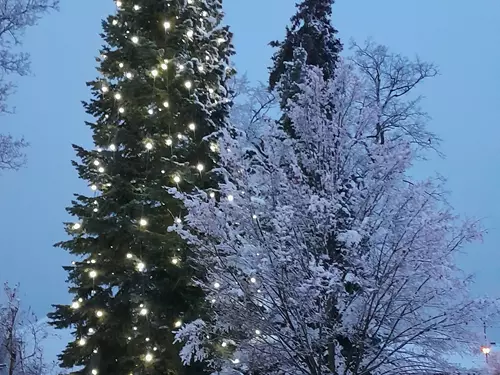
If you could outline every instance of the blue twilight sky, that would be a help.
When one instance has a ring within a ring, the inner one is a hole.
[[[500,60],[500,4],[498,0],[459,1],[453,0],[339,0],[335,7],[333,21],[346,45],[351,37],[360,42],[371,36],[378,42],[388,45],[391,50],[410,56],[418,53],[422,58],[436,63],[440,68],[441,75],[423,86],[421,91],[426,95],[425,108],[433,116],[430,127],[444,139],[443,150],[448,158],[433,160],[418,168],[419,175],[433,174],[436,170],[448,178],[448,186],[452,193],[451,201],[458,212],[483,218],[489,232],[483,244],[469,246],[470,254],[461,258],[462,265],[468,270],[477,273],[477,289],[499,297],[497,289],[500,285],[499,261],[500,223],[500,180],[497,169],[499,163],[500,71],[497,64]],[[85,189],[70,164],[73,154],[71,143],[90,145],[90,132],[83,124],[85,117],[80,101],[90,97],[84,82],[96,76],[94,59],[100,45],[100,20],[114,9],[113,0],[62,0],[61,11],[45,18],[38,27],[29,31],[26,38],[25,49],[32,53],[33,76],[20,80],[18,93],[11,98],[19,113],[1,119],[0,130],[24,135],[31,143],[28,167],[19,172],[0,176],[0,281],[21,282],[25,300],[42,316],[47,312],[51,303],[67,302],[65,275],[60,267],[71,259],[61,250],[52,248],[52,244],[64,238],[61,222],[67,217],[64,208],[69,204],[73,192]],[[252,80],[265,80],[271,52],[267,42],[283,37],[284,28],[294,11],[294,0],[225,0],[227,19],[235,35],[236,54],[235,61],[240,71],[247,72]]]

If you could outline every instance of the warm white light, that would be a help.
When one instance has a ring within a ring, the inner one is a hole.
[[[174,325],[177,329],[178,328],[182,326],[182,321],[179,320],[175,322]]]
[[[113,25],[117,25],[118,23],[118,22],[115,18],[112,22]]]
[[[240,360],[236,358],[237,359],[232,360],[233,363],[236,364],[240,363]]]
[[[256,331],[255,329],[255,334],[258,335],[262,334],[261,333],[261,331],[257,329]]]
[[[122,68],[124,67],[124,64],[123,63],[119,63],[119,67]]]
[[[78,309],[80,306],[79,302],[75,301],[74,301],[71,306],[73,309]]]
[[[150,340],[149,336],[148,338],[145,339],[146,342],[149,342]]]
[[[153,144],[151,142],[147,142],[145,145],[146,149],[151,150],[153,148]]]
[[[210,88],[208,90],[210,94],[213,94],[214,93],[214,89]]]
[[[95,185],[91,185],[91,190],[96,191],[97,190],[97,186],[94,184]]]
[[[194,123],[190,123],[188,126],[191,131],[194,131],[196,127]]]
[[[126,256],[127,259],[132,259],[133,257],[134,256],[130,253],[126,254]]]
[[[94,333],[94,329],[93,328],[89,328],[88,331],[89,334],[93,334]]]
[[[97,170],[101,173],[104,173],[105,171],[106,170],[102,167],[101,167]]]
[[[216,301],[216,299],[212,299],[211,302],[211,303],[215,303]]]
[[[191,89],[192,87],[192,83],[191,81],[187,81],[185,82],[185,86],[187,89]]]
[[[180,64],[178,64],[178,67],[179,71],[183,71],[184,69],[184,65]]]
[[[140,226],[147,226],[148,224],[147,220],[143,218],[141,218],[139,222]]]
[[[156,346],[155,348],[154,346],[153,351],[157,351],[158,350]]]
[[[170,22],[166,21],[163,25],[166,30],[169,29],[170,29],[171,25]]]
[[[114,144],[110,144],[112,145],[109,145],[109,150],[112,151],[116,151],[116,146]]]
[[[98,352],[98,349],[94,349],[93,352],[95,354],[99,353]]]
[[[174,176],[173,179],[175,183],[179,183],[181,180],[179,176]]]
[[[166,141],[166,145],[169,146],[171,146],[173,142],[172,139],[167,139]]]
[[[181,224],[182,222],[183,221],[179,218],[176,218],[175,221],[177,224]]]
[[[152,115],[154,114],[154,110],[150,108],[148,111],[149,114]]]
[[[153,359],[153,358],[152,354],[148,354],[150,353],[146,354],[145,359],[147,362],[151,362]]]
[[[171,264],[177,265],[179,263],[179,259],[177,258],[173,258],[171,262],[173,263]]]
[[[90,372],[94,375],[97,375],[98,373],[99,372],[95,369],[94,369]]]
[[[151,71],[151,75],[154,77],[158,76],[158,72],[159,74],[158,70],[154,69]]]
[[[138,11],[139,9],[140,11],[140,6],[138,5],[134,5],[134,10]]]
[[[102,86],[101,89],[101,90],[103,93],[107,93],[109,90],[110,89],[106,86]]]
[[[177,136],[178,139],[181,140],[183,139],[183,135],[180,133],[178,133]]]
[[[204,168],[203,164],[200,163],[196,166],[198,167],[196,167],[199,172],[203,171]]]
[[[102,317],[103,316],[103,312],[100,310],[99,309],[96,313],[97,318],[98,317]]]
[[[204,70],[204,66],[203,65],[199,65],[198,68],[198,70],[199,72],[203,72]]]
[[[192,30],[188,30],[186,34],[188,38],[192,38],[194,34],[194,31]]]
[[[220,283],[216,282],[214,284],[214,288],[216,289],[220,288]]]
[[[203,17],[207,17],[208,16],[208,12],[207,11],[203,11],[202,14]]]
[[[142,263],[138,263],[137,265],[137,269],[140,271],[143,271],[145,268],[145,264],[141,262]]]
[[[215,198],[215,193],[214,192],[210,192],[209,194],[210,198]]]
[[[97,276],[97,272],[93,270],[94,271],[90,271],[89,273],[89,277],[94,278]]]
[[[146,308],[142,308],[140,311],[140,315],[144,316],[147,315],[148,311]]]
[[[166,100],[164,103],[163,101],[163,105],[166,109],[167,108],[169,107],[169,104]]]
[[[218,38],[217,41],[218,44],[221,44],[225,42],[225,39],[223,38]]]
[[[228,201],[233,201],[234,200],[234,196],[232,195],[228,195],[227,197]]]
[[[256,283],[257,281],[255,277],[251,277],[253,278],[250,278],[251,283]]]
[[[129,72],[127,72],[126,75],[127,78],[130,79],[133,77],[133,74]]]
[[[81,224],[79,223],[74,223],[72,229],[75,230],[79,230],[81,228]]]
[[[163,63],[162,62],[161,67],[163,70],[167,70],[168,68],[167,64],[165,63]]]
[[[119,0],[117,0],[116,2],[116,6],[119,7],[123,6],[122,5],[122,2]]]
[[[92,163],[96,166],[99,166],[100,164],[101,163],[97,160],[96,160]]]
[[[222,342],[221,346],[222,344],[222,347],[226,347],[227,345],[227,343],[226,342]]]
[[[92,263],[90,264],[95,264],[96,262],[95,258],[94,260],[93,258],[90,262]]]
[[[120,93],[116,93],[114,96],[116,100],[120,100],[122,97]]]
[[[257,219],[257,215],[253,214],[255,215],[252,215],[252,217],[254,220]]]
[[[83,338],[81,338],[78,342],[78,343],[80,346],[84,346],[86,344],[86,340]]]
[[[137,44],[139,42],[139,38],[137,36],[133,36],[131,39],[133,43]]]
[[[123,114],[125,111],[126,110],[122,107],[121,106],[118,110],[120,114],[121,112]]]

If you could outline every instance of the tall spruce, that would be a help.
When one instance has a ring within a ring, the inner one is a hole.
[[[193,265],[189,247],[171,228],[183,220],[184,208],[167,190],[173,186],[185,192],[197,188],[208,191],[216,186],[216,175],[211,172],[217,163],[216,137],[226,124],[229,107],[226,85],[229,57],[232,53],[231,35],[227,28],[219,26],[223,17],[221,0],[116,0],[117,11],[103,22],[104,45],[98,63],[99,78],[89,83],[94,98],[83,106],[95,120],[86,124],[92,129],[95,150],[74,146],[80,162],[73,162],[80,177],[88,183],[90,194],[78,194],[67,211],[77,219],[65,227],[71,239],[56,244],[77,257],[71,266],[67,266],[69,288],[74,300],[68,305],[57,305],[49,316],[53,325],[59,329],[72,328],[74,338],[60,356],[61,366],[77,374],[202,374],[202,366],[183,367],[179,359],[179,346],[174,344],[173,330],[204,315],[204,293],[192,281],[203,272]]]
[[[291,19],[291,26],[287,27],[285,40],[281,41],[274,41],[269,44],[278,49],[273,56],[273,65],[270,70],[269,86],[271,90],[278,89],[280,96],[280,102],[282,109],[286,106],[288,101],[297,91],[297,84],[302,81],[302,69],[307,65],[319,67],[322,71],[325,79],[333,78],[338,61],[342,46],[336,35],[337,31],[331,23],[333,0],[304,0],[296,5],[297,12]]]

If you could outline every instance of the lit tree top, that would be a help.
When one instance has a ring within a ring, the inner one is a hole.
[[[168,227],[182,223],[183,207],[167,190],[174,186],[186,192],[195,187],[206,190],[217,187],[212,169],[217,164],[218,150],[215,142],[221,129],[225,127],[229,104],[227,98],[226,79],[229,73],[228,60],[232,52],[231,36],[227,28],[221,27],[222,13],[220,0],[123,0],[116,2],[118,12],[103,23],[105,45],[98,60],[100,77],[89,83],[94,97],[84,108],[96,119],[88,124],[93,132],[95,151],[74,146],[81,163],[74,163],[81,178],[88,182],[92,194],[78,195],[68,211],[78,219],[66,227],[72,239],[57,244],[79,258],[67,270],[69,274],[70,292],[75,296],[71,305],[58,305],[50,317],[57,328],[73,327],[75,340],[69,344],[61,356],[61,365],[82,374],[115,373],[119,374],[150,373],[200,373],[200,369],[184,368],[180,362],[172,331],[183,324],[204,315],[204,294],[193,282],[193,277],[202,275],[188,260],[189,250],[185,243]]]

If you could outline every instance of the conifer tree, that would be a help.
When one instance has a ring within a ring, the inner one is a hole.
[[[334,78],[334,73],[342,46],[336,36],[337,30],[331,25],[332,7],[335,0],[305,0],[297,4],[297,12],[291,19],[291,26],[286,28],[286,36],[284,40],[271,42],[271,46],[278,48],[273,57],[273,65],[270,69],[269,87],[272,91],[277,88],[280,93],[280,99],[281,107],[284,108],[297,89],[296,84],[300,83],[303,69],[306,65],[315,66],[321,69],[325,79]]]
[[[172,374],[201,373],[203,368],[183,367],[179,358],[179,347],[174,344],[173,332],[185,323],[204,315],[204,293],[192,280],[202,277],[202,271],[193,266],[188,246],[170,227],[183,221],[183,205],[167,191],[174,186],[183,192],[195,188],[207,191],[216,186],[216,176],[212,171],[217,162],[216,137],[225,126],[229,105],[225,80],[230,72],[228,59],[232,52],[230,31],[220,25],[223,16],[221,0],[116,0],[117,11],[103,22],[104,46],[98,59],[100,77],[89,83],[94,98],[83,106],[95,120],[87,123],[93,132],[94,150],[73,146],[81,162],[74,162],[79,176],[89,184],[90,194],[78,194],[67,211],[77,219],[66,226],[71,239],[56,244],[78,258],[67,269],[69,288],[74,300],[68,305],[57,305],[49,317],[57,328],[72,328],[74,339],[60,356],[61,366],[72,370],[76,374]]]

